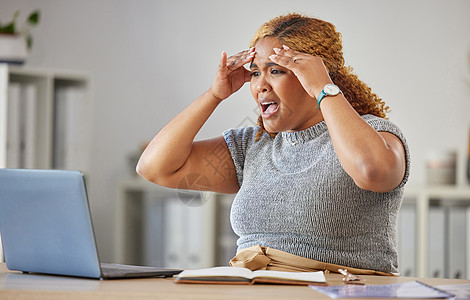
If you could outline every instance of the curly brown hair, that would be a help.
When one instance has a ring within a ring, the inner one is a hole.
[[[305,16],[296,13],[292,13],[287,15],[277,17],[263,24],[258,30],[251,41],[250,46],[251,48],[261,39],[265,37],[277,37],[283,44],[296,51],[307,53],[322,58],[332,80],[341,90],[348,101],[351,105],[360,115],[371,114],[379,117],[386,118],[386,114],[389,110],[384,101],[371,91],[371,88],[359,79],[356,75],[352,73],[352,68],[345,65],[342,48],[342,37],[333,24],[322,20]],[[264,127],[261,116],[258,117],[258,124],[261,129],[257,133],[257,141],[265,131]],[[268,133],[273,137],[275,134]]]

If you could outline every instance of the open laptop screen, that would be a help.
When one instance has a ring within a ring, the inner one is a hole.
[[[82,174],[77,171],[39,170],[18,170],[0,169],[0,229],[4,250],[5,260],[9,269],[23,271],[100,278],[100,269],[86,192]]]

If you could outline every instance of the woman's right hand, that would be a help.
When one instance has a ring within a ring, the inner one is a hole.
[[[232,94],[239,90],[245,83],[251,81],[251,72],[243,66],[253,60],[255,53],[254,47],[250,49],[242,51],[228,58],[226,52],[222,52],[221,58],[216,77],[211,88],[212,95],[221,101],[227,98]]]

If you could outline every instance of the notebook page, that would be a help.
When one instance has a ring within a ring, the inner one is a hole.
[[[314,282],[326,282],[323,271],[309,272],[290,272],[278,271],[262,270],[258,270],[253,272],[254,274],[254,278],[261,278],[259,277],[268,278],[275,278],[293,280],[305,281]]]
[[[204,277],[240,277],[248,279],[253,279],[253,272],[247,268],[229,267],[212,267],[214,268],[199,269],[189,270],[185,270],[178,275],[178,278],[183,278]]]

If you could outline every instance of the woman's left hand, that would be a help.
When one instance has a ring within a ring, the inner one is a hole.
[[[275,48],[273,49],[275,53],[269,57],[273,62],[292,71],[296,76],[304,88],[311,97],[317,98],[325,85],[329,83],[333,83],[329,75],[328,71],[321,58],[306,53],[295,51],[284,45],[283,48]]]

